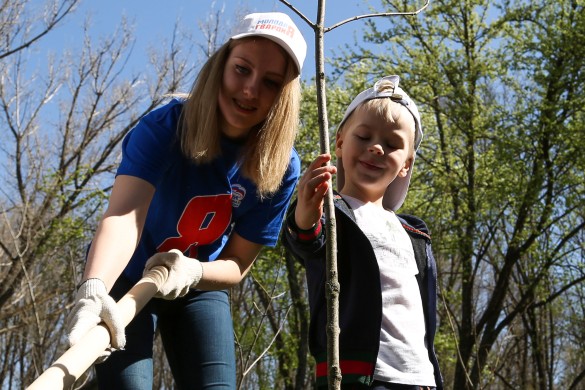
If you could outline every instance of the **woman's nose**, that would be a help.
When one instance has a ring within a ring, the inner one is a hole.
[[[258,89],[257,82],[251,78],[251,79],[246,82],[244,86],[244,95],[248,98],[256,98],[258,93]]]

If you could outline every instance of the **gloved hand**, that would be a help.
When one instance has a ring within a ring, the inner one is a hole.
[[[113,298],[108,295],[106,287],[103,281],[97,278],[90,278],[81,284],[77,292],[73,308],[67,319],[67,332],[70,346],[74,346],[88,331],[102,321],[105,323],[110,332],[111,338],[111,346],[115,349],[123,349],[125,345],[126,341],[123,322],[118,311],[118,308]]]
[[[203,271],[201,263],[196,259],[184,256],[182,252],[176,249],[173,249],[168,252],[158,253],[152,256],[146,263],[145,268],[145,272],[156,266],[162,265],[167,267],[169,271],[167,280],[155,295],[155,297],[172,300],[178,297],[182,297],[188,293],[190,287],[196,287],[202,276]]]

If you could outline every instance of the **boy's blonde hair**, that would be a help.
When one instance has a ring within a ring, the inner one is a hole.
[[[393,124],[401,124],[404,120],[403,114],[408,115],[408,119],[412,119],[412,116],[404,106],[389,99],[372,99],[374,100],[369,100],[363,103],[356,109],[352,115],[355,115],[357,111],[364,110],[380,118],[385,119],[386,123]],[[414,120],[408,122],[412,123],[410,143],[409,157],[413,156],[415,152],[415,144],[416,124]],[[351,121],[351,116],[343,125]],[[340,127],[339,132],[344,130]]]
[[[299,123],[300,97],[300,77],[296,65],[287,53],[287,65],[283,86],[265,120],[250,131],[247,141],[240,156],[243,174],[257,186],[259,196],[263,197],[277,191],[288,166]],[[252,37],[229,41],[216,51],[203,66],[184,105],[180,133],[181,151],[198,164],[207,163],[221,155],[220,140],[220,111],[218,105],[218,96],[222,83],[224,67],[231,50],[238,45]]]
[[[408,190],[417,152],[423,137],[420,115],[415,104],[399,85],[400,78],[396,75],[384,77],[376,82],[374,86],[359,93],[349,105],[338,128],[338,137],[355,112],[360,109],[373,109],[376,115],[381,115],[391,123],[397,122],[404,111],[395,109],[395,104],[401,105],[408,110],[414,119],[414,141],[412,145],[410,167],[405,177],[396,177],[387,188],[382,201],[383,207],[389,210],[397,211],[402,206]],[[342,159],[338,157],[337,164],[337,185],[339,190],[343,189],[345,181]]]

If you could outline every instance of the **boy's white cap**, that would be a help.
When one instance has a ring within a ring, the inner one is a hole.
[[[396,211],[401,207],[406,197],[414,165],[417,150],[422,140],[423,135],[420,117],[418,110],[415,104],[405,92],[398,86],[400,78],[396,75],[384,77],[376,82],[373,87],[366,90],[357,95],[348,107],[338,128],[338,131],[358,106],[365,102],[373,99],[388,98],[406,107],[413,116],[415,123],[415,143],[414,147],[415,151],[412,163],[405,177],[396,177],[394,181],[388,186],[383,198],[383,204],[384,208]],[[342,189],[344,184],[344,171],[341,158],[339,158],[337,164],[337,181],[338,189]],[[393,87],[379,92],[380,84],[384,81],[390,81]]]
[[[300,74],[307,50],[307,45],[300,31],[289,16],[283,13],[277,12],[270,12],[268,13],[254,13],[246,15],[240,22],[236,28],[234,34],[231,39],[239,39],[252,36],[260,36],[272,40],[284,48],[294,61]]]

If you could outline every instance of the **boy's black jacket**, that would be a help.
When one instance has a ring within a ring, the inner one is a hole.
[[[335,194],[334,198],[337,236],[337,248],[338,278],[340,286],[339,305],[340,310],[339,317],[340,334],[339,341],[342,383],[358,383],[371,384],[379,347],[382,313],[381,290],[379,270],[375,255],[369,240],[355,222],[353,211],[339,195]],[[317,362],[316,372],[318,386],[327,385],[327,352],[325,283],[326,277],[325,260],[326,256],[325,235],[320,227],[325,225],[325,216],[321,217],[321,225],[310,231],[304,231],[297,228],[294,220],[296,201],[290,207],[286,220],[283,237],[285,247],[305,266],[306,271],[311,319],[309,338],[310,349]],[[429,232],[424,222],[417,217],[400,214],[398,216],[412,242],[419,273],[417,277],[423,305],[426,329],[426,338],[430,361],[434,365],[437,389],[442,389],[442,379],[434,349],[434,339],[436,328],[436,302],[437,298],[436,265],[432,252]]]

